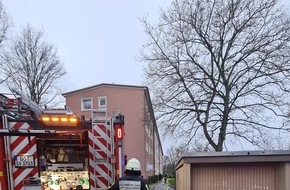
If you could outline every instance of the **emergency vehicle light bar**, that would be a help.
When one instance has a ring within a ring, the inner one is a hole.
[[[45,115],[41,117],[41,119],[45,124],[55,126],[76,126],[78,123],[78,118],[74,116],[64,116],[66,115],[59,116],[51,116]]]

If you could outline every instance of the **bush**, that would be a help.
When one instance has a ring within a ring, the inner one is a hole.
[[[174,187],[175,185],[175,178],[167,178],[167,183],[169,186]]]

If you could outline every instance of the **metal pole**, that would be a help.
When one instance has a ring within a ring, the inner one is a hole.
[[[13,184],[13,173],[12,169],[11,156],[10,141],[10,137],[8,136],[4,136],[5,151],[5,155],[8,157],[9,161],[6,161],[6,167],[8,179],[8,190],[12,190],[14,189]],[[8,130],[9,129],[8,120],[6,115],[4,115],[2,116],[3,124],[3,128]]]
[[[119,155],[118,153],[119,159],[119,169],[120,175],[119,175],[121,178],[123,173],[122,168],[123,170],[122,165],[122,147],[120,146],[118,147]]]
[[[112,158],[114,158],[114,160],[112,160],[112,174],[113,178],[112,179],[112,183],[115,183],[116,177],[116,168],[114,167],[116,162],[116,158],[117,160],[115,153],[115,143],[114,138],[115,134],[114,125],[114,112],[110,120],[110,124],[111,138],[112,145],[111,152]]]

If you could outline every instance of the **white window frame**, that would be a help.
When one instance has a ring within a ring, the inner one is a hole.
[[[81,110],[84,111],[88,111],[93,109],[93,98],[91,97],[87,97],[85,98],[81,98]],[[90,107],[92,108],[84,108],[85,104],[84,106],[84,101],[91,101]]]
[[[98,104],[99,108],[106,108],[107,106],[107,97],[105,96],[102,96],[98,97]],[[105,104],[103,106],[101,103],[102,100],[105,100]]]

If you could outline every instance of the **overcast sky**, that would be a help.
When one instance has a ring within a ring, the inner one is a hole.
[[[67,74],[61,84],[64,88],[65,92],[102,83],[110,83],[130,85],[142,85],[142,64],[135,60],[142,46],[145,42],[147,37],[144,32],[144,28],[138,19],[147,15],[149,20],[157,23],[160,7],[165,7],[169,5],[171,0],[101,0],[1,0],[4,6],[14,23],[14,27],[13,31],[19,32],[22,27],[28,24],[37,29],[43,29],[46,40],[57,47],[60,58],[64,64]],[[290,14],[290,0],[281,0],[287,6]]]
[[[56,46],[61,60],[62,60],[67,71],[67,75],[63,81],[66,91],[72,90],[102,83],[110,83],[132,85],[142,85],[142,65],[138,62],[136,58],[140,50],[146,39],[143,26],[139,19],[147,15],[150,20],[157,20],[160,6],[169,5],[169,0],[130,0],[114,1],[106,0],[104,1],[92,0],[1,0],[14,23],[14,31],[20,31],[20,28],[29,23],[35,28],[44,30],[44,36],[48,42]]]
[[[28,24],[37,29],[43,29],[45,39],[57,47],[60,58],[64,64],[67,74],[61,83],[66,92],[102,83],[110,83],[130,85],[142,85],[142,64],[137,61],[137,56],[146,40],[143,26],[139,19],[146,16],[151,20],[157,22],[158,14],[161,6],[165,6],[170,4],[170,0],[105,0],[101,1],[97,0],[2,0],[5,9],[13,20],[14,26],[13,31],[20,33],[22,27]],[[164,151],[168,147],[163,145]]]
[[[14,24],[14,31],[20,32],[21,27],[29,24],[35,28],[44,30],[44,36],[48,42],[56,46],[60,57],[67,71],[67,74],[62,82],[65,92],[94,85],[101,83],[110,83],[132,85],[142,85],[142,64],[136,59],[142,46],[145,42],[147,37],[145,34],[143,26],[139,19],[147,15],[151,22],[157,22],[160,7],[165,7],[169,5],[172,0],[106,0],[104,1],[91,0],[2,0],[3,5],[13,20]],[[286,4],[290,5],[290,0],[282,0]]]

